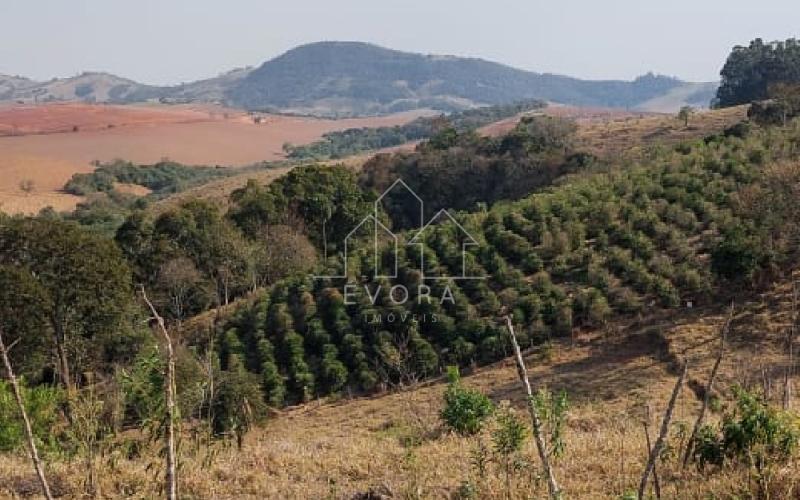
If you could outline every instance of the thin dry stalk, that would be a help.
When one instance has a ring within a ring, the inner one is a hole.
[[[535,405],[532,390],[523,357],[515,335],[511,316],[507,315],[505,318],[515,354],[519,378],[526,392],[528,404],[528,408],[532,422],[534,436],[539,456],[541,460],[548,483],[549,492],[552,499],[557,499],[562,496],[555,478],[553,470],[550,464],[546,445],[542,432],[542,424]]]
[[[53,499],[42,465],[35,442],[31,425],[24,404],[21,392],[9,358],[8,353],[13,344],[7,349],[2,336],[2,330],[0,330],[0,352],[15,398],[24,426],[29,453],[45,497],[49,500]]]
[[[783,406],[784,410],[790,410],[792,405],[792,378],[794,374],[794,342],[798,320],[798,289],[797,282],[793,280],[792,285],[792,306],[790,319],[791,323],[789,328],[787,341],[788,357],[788,363],[785,371],[785,375],[783,397]]]
[[[649,428],[651,420],[651,409],[649,403],[646,408],[646,415],[644,423],[644,429],[645,433],[648,456],[652,452],[652,448]],[[654,486],[657,500],[661,500],[661,487],[656,464],[654,464],[653,469]]]
[[[142,286],[141,291],[143,299],[149,308],[164,339],[167,352],[167,362],[165,370],[165,397],[167,425],[166,446],[166,469],[165,473],[166,493],[168,500],[175,500],[177,496],[177,473],[175,421],[176,417],[175,392],[175,357],[171,338],[166,328],[164,321],[148,298]]]
[[[649,477],[655,466],[656,461],[662,450],[668,431],[675,405],[688,370],[688,362],[684,362],[683,369],[675,385],[667,408],[663,418],[659,435],[650,453],[647,463],[640,482],[637,499],[641,500],[644,498],[644,494],[648,481]]]
[[[683,459],[683,467],[686,467],[694,450],[694,444],[698,433],[704,421],[705,415],[709,406],[714,383],[724,355],[726,338],[732,322],[734,314],[734,304],[731,304],[728,315],[720,332],[720,348],[708,382],[705,388],[704,397],[700,412],[695,422],[687,443]]]

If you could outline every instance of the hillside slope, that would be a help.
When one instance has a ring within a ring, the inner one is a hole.
[[[489,431],[473,439],[443,432],[439,418],[445,384],[439,379],[402,392],[365,398],[317,401],[277,413],[246,437],[242,452],[226,444],[198,454],[190,443],[182,449],[182,493],[193,498],[451,498],[465,482],[477,481],[473,458],[479,442],[491,447]],[[746,489],[748,475],[737,469],[714,470],[707,475],[690,468],[682,470],[674,452],[682,443],[679,429],[691,424],[700,406],[699,390],[708,379],[725,311],[696,308],[668,317],[648,316],[638,323],[613,325],[605,333],[577,336],[574,343],[559,341],[549,349],[533,349],[525,358],[534,386],[567,391],[569,405],[563,439],[566,445],[563,457],[556,461],[556,473],[567,498],[594,499],[620,498],[623,493],[635,491],[646,457],[643,426],[647,405],[651,408],[650,433],[655,432],[676,378],[675,360],[688,356],[693,362],[677,403],[667,453],[659,466],[663,498],[729,498]],[[789,282],[783,282],[759,298],[740,299],[729,336],[729,344],[716,385],[723,407],[729,403],[733,385],[737,383],[758,387],[772,384],[774,401],[779,399],[784,352],[781,344],[792,305]],[[524,396],[511,359],[465,373],[464,384],[487,394],[494,402],[509,401],[520,417],[525,418]],[[148,463],[161,460],[155,450],[138,462],[121,458],[117,474],[101,476],[100,483],[106,495],[159,496]],[[545,498],[546,483],[534,481],[540,465],[530,436],[523,445],[521,471],[514,477],[512,498]],[[21,454],[0,461],[1,495],[21,494],[35,482],[27,457]],[[49,471],[66,498],[78,498],[85,469],[80,461],[52,461]],[[490,466],[486,486],[493,498],[505,498],[502,472]],[[777,479],[793,472],[789,467],[779,472]],[[720,413],[712,412],[708,421],[717,421]]]
[[[228,95],[233,103],[248,108],[278,108],[307,113],[333,112],[344,113],[381,113],[418,107],[430,107],[438,109],[457,109],[470,106],[507,103],[516,100],[536,98],[577,105],[621,107],[634,107],[685,84],[677,79],[649,74],[632,81],[587,81],[558,75],[529,72],[481,59],[407,53],[358,42],[321,42],[298,47],[262,65],[231,89]]]
[[[564,117],[577,120],[578,126],[578,140],[582,148],[606,159],[621,154],[632,157],[638,156],[644,146],[655,144],[671,145],[684,140],[698,139],[706,135],[718,133],[746,117],[746,107],[742,107],[705,111],[696,115],[688,128],[671,116],[644,116],[601,109],[590,112],[581,108],[548,107],[544,112],[549,115]],[[172,196],[154,204],[153,209],[157,213],[191,199],[198,198],[211,201],[227,208],[231,192],[244,186],[249,179],[256,179],[259,183],[268,184],[297,165],[286,166],[258,173],[247,173],[215,181]],[[332,165],[343,164],[355,170],[360,170],[364,163],[378,153],[392,153],[402,151],[412,152],[418,143],[409,143],[404,145],[354,156],[341,160],[330,160],[324,163]],[[519,120],[519,116],[480,129],[481,135],[496,136],[509,132]]]
[[[86,72],[76,76],[67,78],[57,78],[44,82],[39,82],[17,77],[0,76],[0,101],[37,102],[71,101],[90,102],[108,102],[121,103],[142,101],[159,96],[159,88],[138,83],[131,80],[106,73],[98,72]]]
[[[664,94],[653,98],[637,105],[636,109],[644,111],[667,113],[675,112],[685,105],[704,108],[708,106],[716,93],[717,83],[686,83],[682,85],[674,87]]]

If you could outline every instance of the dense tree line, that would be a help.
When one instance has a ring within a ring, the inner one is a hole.
[[[800,84],[800,43],[794,39],[765,43],[761,38],[751,41],[747,47],[735,46],[720,73],[722,79],[714,104],[723,107],[745,104],[772,98],[775,87],[781,84]]]
[[[498,200],[517,199],[540,187],[548,185],[559,176],[587,168],[592,161],[590,156],[575,152],[573,147],[575,124],[570,121],[544,116],[525,117],[510,133],[497,138],[480,136],[471,131],[461,132],[453,128],[446,128],[417,148],[415,152],[376,156],[365,164],[360,179],[361,187],[380,194],[398,178],[403,178],[425,202],[426,220],[441,209],[474,210],[481,204],[490,206]],[[397,191],[389,194],[384,204],[395,228],[416,227],[419,223],[419,208],[415,199],[405,192]]]
[[[151,165],[137,165],[127,161],[117,160],[108,164],[100,164],[93,172],[74,174],[64,187],[66,192],[80,196],[84,196],[98,192],[108,193],[115,190],[117,183],[133,184],[145,187],[157,195],[172,194],[211,180],[233,175],[237,170],[219,167],[197,166],[189,166],[169,161],[164,161]]]
[[[542,108],[547,104],[542,101],[533,100],[506,105],[489,106],[433,117],[420,117],[406,124],[391,127],[363,128],[356,128],[324,134],[323,139],[307,145],[295,146],[288,144],[284,147],[290,159],[337,159],[368,151],[390,147],[429,138],[446,126],[462,132],[470,130],[526,112]]]
[[[63,187],[66,192],[84,197],[73,212],[57,215],[66,220],[72,220],[98,233],[112,237],[128,216],[133,212],[146,209],[152,201],[208,183],[215,180],[281,166],[282,162],[264,162],[241,167],[197,166],[186,165],[167,160],[151,165],[138,165],[120,159],[106,164],[96,163],[96,169],[90,173],[75,174]],[[144,187],[150,192],[145,195],[135,194],[119,188],[121,183]],[[45,209],[48,216],[56,216],[52,209]]]

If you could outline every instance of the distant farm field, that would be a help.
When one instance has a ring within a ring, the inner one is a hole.
[[[185,164],[236,166],[267,160],[278,160],[284,157],[282,147],[284,143],[303,144],[319,139],[326,132],[355,127],[371,127],[403,124],[427,112],[408,112],[383,117],[331,120],[261,114],[259,124],[254,118],[241,111],[209,106],[164,106],[158,105],[120,106],[77,104],[0,106],[0,209],[8,213],[33,213],[49,205],[60,211],[72,209],[81,198],[61,192],[63,185],[74,173],[91,171],[93,161],[108,161],[119,158],[145,164],[168,158]]]

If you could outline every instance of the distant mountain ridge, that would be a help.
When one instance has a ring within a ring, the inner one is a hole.
[[[359,42],[320,42],[297,47],[255,69],[227,93],[232,103],[248,108],[287,109],[296,112],[314,114],[327,109],[367,114],[391,112],[423,107],[447,110],[490,104],[502,104],[525,99],[542,99],[573,105],[632,108],[687,84],[677,79],[649,74],[632,81],[589,81],[558,75],[534,73],[479,59],[415,54],[397,51]],[[695,104],[710,102],[713,90],[707,85],[691,95]]]
[[[24,78],[0,75],[0,101],[46,102],[51,101],[80,101],[124,104],[148,101],[177,102],[212,102],[249,109],[326,116],[374,115],[423,108],[452,111],[530,99],[542,99],[564,104],[662,111],[674,111],[682,105],[707,106],[714,94],[717,83],[688,83],[675,78],[649,73],[632,81],[611,80],[593,81],[552,74],[532,72],[481,59],[408,53],[359,42],[318,42],[294,48],[256,68],[237,69],[213,78],[171,87],[151,86],[105,73],[84,73],[75,77],[38,82]]]

